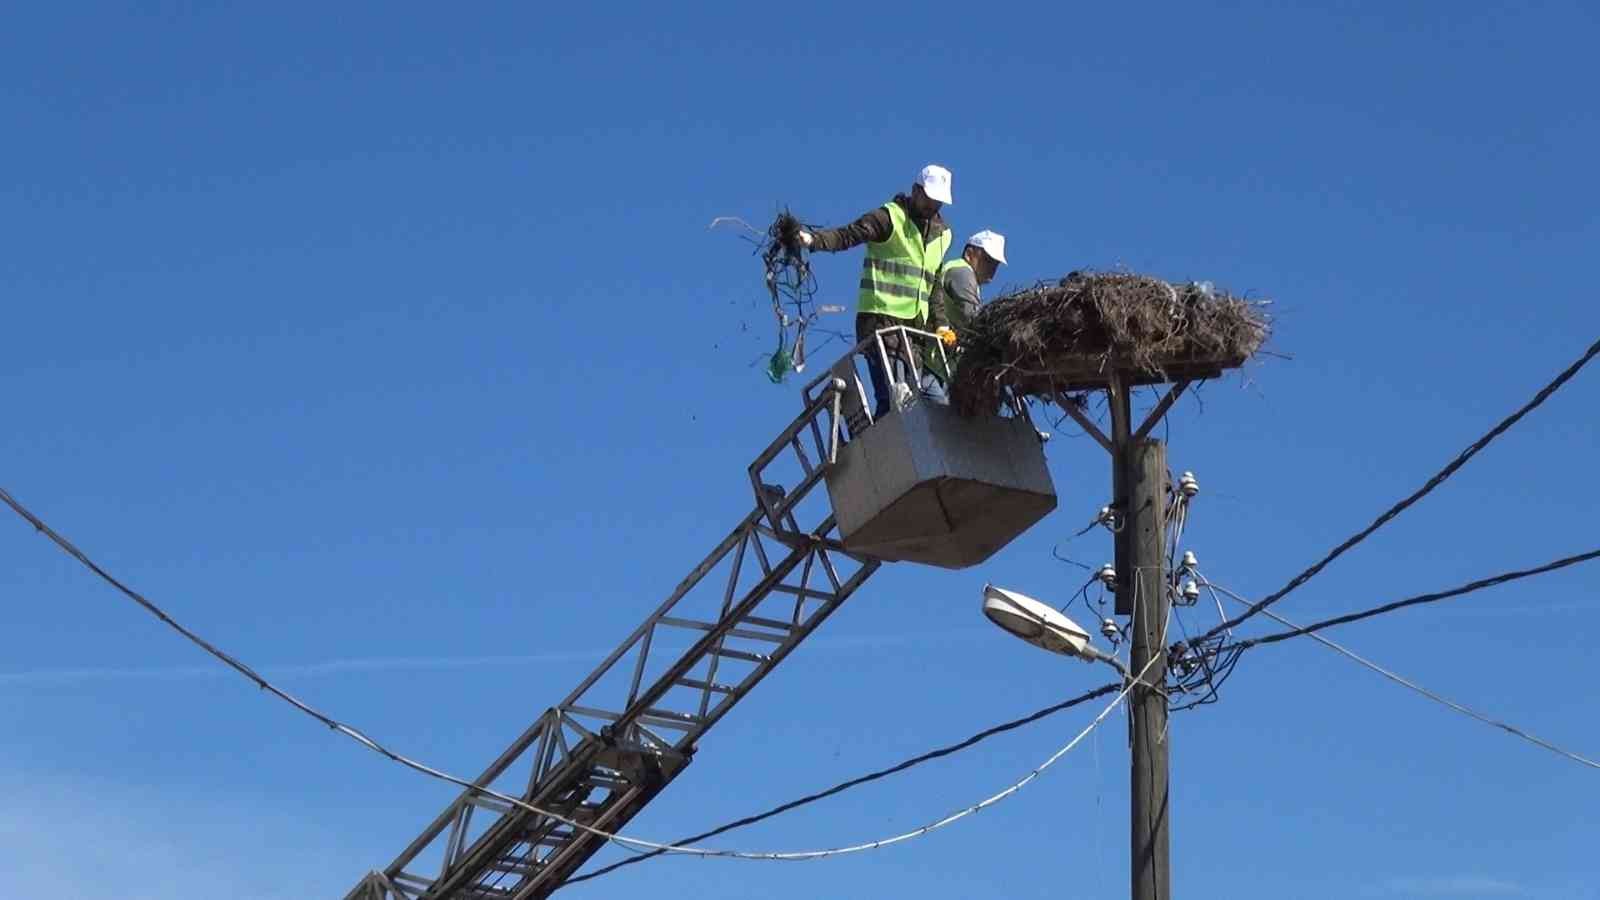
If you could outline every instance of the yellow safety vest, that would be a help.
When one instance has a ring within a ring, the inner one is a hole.
[[[951,242],[951,233],[948,228],[926,243],[917,226],[900,204],[892,201],[884,205],[893,226],[890,236],[885,241],[869,243],[864,261],[857,304],[857,312],[881,314],[904,320],[915,320],[924,315],[944,256]]]

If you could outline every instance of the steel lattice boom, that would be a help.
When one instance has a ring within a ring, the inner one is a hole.
[[[547,711],[474,782],[603,831],[617,832],[689,764],[699,739],[875,572],[880,563],[845,553],[823,491],[816,491],[836,439],[840,391],[826,388],[799,415],[748,468],[756,505],[624,643],[557,706]],[[345,900],[518,900],[547,897],[600,848],[604,840],[582,830],[471,791],[464,791],[383,871],[370,873]]]

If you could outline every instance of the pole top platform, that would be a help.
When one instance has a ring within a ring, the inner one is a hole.
[[[1270,333],[1270,320],[1265,311],[1266,301],[1249,301],[1217,290],[1208,283],[1177,284],[1133,273],[1074,273],[1054,283],[1043,283],[999,298],[983,307],[960,334],[960,364],[950,392],[953,405],[966,416],[999,410],[1005,394],[1015,398],[1035,397],[1053,403],[1062,393],[1111,388],[1118,381],[1125,386],[1186,383],[1215,377],[1244,365],[1264,344]]]

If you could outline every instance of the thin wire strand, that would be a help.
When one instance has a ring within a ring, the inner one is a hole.
[[[1208,584],[1207,584],[1219,615],[1219,622],[1225,623],[1228,618],[1220,598],[1217,591]],[[1232,638],[1232,633],[1231,628],[1226,630],[1227,637]]]
[[[1600,548],[1583,553],[1562,558],[1533,568],[1507,572],[1470,582],[1451,589],[1417,595],[1366,610],[1342,615],[1291,630],[1243,640],[1231,646],[1241,649],[1274,643],[1340,625],[1352,623],[1404,608],[1451,598],[1506,583],[1554,571],[1584,562],[1600,558]]]
[[[1135,679],[1129,680],[1110,704],[1070,741],[1013,785],[983,800],[929,824],[891,837],[841,847],[791,852],[746,852],[660,843],[606,831],[531,804],[523,800],[468,781],[392,751],[358,729],[336,720],[273,685],[251,668],[182,625],[149,600],[122,583],[22,505],[8,492],[0,487],[0,500],[72,557],[191,642],[270,693],[323,724],[392,761],[414,771],[550,819],[621,846],[695,856],[757,860],[808,860],[881,848],[918,837],[944,827],[977,812],[1017,792],[1072,749],[1118,706],[1131,688],[1148,670],[1149,666]]]
[[[1263,610],[1264,614],[1283,625],[1311,637],[1318,642],[1390,680],[1446,707],[1573,761],[1591,768],[1600,769],[1600,763],[1557,746],[1508,723],[1493,718],[1440,695],[1358,654],[1323,636],[1301,628],[1288,620],[1269,610]],[[1249,601],[1228,589],[1213,585],[1205,578],[1207,584],[1244,606],[1250,606]]]
[[[1389,508],[1365,528],[1348,538],[1316,563],[1296,576],[1283,587],[1253,604],[1237,617],[1209,630],[1200,640],[1212,637],[1249,619],[1308,581],[1334,560],[1369,536],[1439,486],[1489,444],[1539,406],[1573,377],[1600,352],[1600,340],[1596,340],[1587,351],[1538,392],[1525,404],[1469,446],[1412,494]]]
[[[1091,572],[1095,571],[1092,567],[1079,561],[1063,556],[1058,551],[1060,543],[1058,543],[1052,547],[1052,555],[1056,560],[1067,563]]]
[[[1027,716],[989,728],[959,742],[906,760],[889,767],[855,778],[764,811],[675,842],[681,845],[693,844],[764,820],[906,770],[918,765],[959,752],[996,735],[1030,724],[1053,714],[1105,695],[1117,689],[1117,685],[1112,683],[1037,711]],[[661,855],[663,851],[651,851],[642,855],[612,863],[593,872],[566,880],[570,884],[597,878],[610,872]]]

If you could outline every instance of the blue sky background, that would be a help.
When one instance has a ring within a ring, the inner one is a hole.
[[[953,227],[1009,235],[1008,284],[1118,265],[1275,299],[1281,353],[1181,405],[1171,418],[1171,463],[1204,483],[1187,541],[1213,579],[1251,596],[1268,592],[1410,489],[1562,368],[1596,337],[1595,6],[1579,4],[1166,5],[1029,7],[812,5],[514,6],[74,4],[11,10],[0,38],[0,295],[5,299],[0,483],[157,603],[312,701],[439,767],[473,775],[628,632],[749,507],[745,467],[798,403],[749,364],[772,340],[755,259],[713,216],[766,220],[783,203],[809,220],[836,224],[882,201],[931,160],[954,170]],[[226,673],[17,522],[0,526],[0,895],[276,898],[334,896],[389,861],[454,794],[338,738]],[[1174,875],[1186,897],[1600,897],[1593,848],[1597,774],[1431,704],[1306,641],[1249,655],[1217,705],[1173,719]],[[1048,553],[1107,499],[1107,461],[1091,442],[1064,432],[1048,447],[1061,509],[990,562],[960,574],[896,564],[881,573],[705,741],[693,767],[628,830],[673,839],[927,749],[1100,683],[1099,672],[1018,645],[981,621],[977,592],[986,579],[1064,601],[1080,578]],[[669,897],[1116,897],[1126,890],[1127,750],[1120,715],[1042,779],[996,809],[892,850],[803,865],[662,859],[565,891],[574,900],[642,890]],[[1278,607],[1305,620],[1593,548],[1600,372],[1587,372],[1441,490]],[[1600,753],[1592,669],[1598,570],[1581,568],[1337,631],[1335,638],[1445,694],[1584,753]],[[1084,725],[1087,708],[724,839],[722,847],[801,849],[885,836],[1008,785]],[[824,295],[848,303],[859,261],[854,254],[819,261]],[[1098,532],[1063,549],[1093,563],[1111,554]]]

